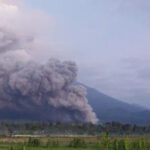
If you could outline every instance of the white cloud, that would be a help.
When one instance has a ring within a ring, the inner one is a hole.
[[[23,0],[0,0],[0,3],[11,5],[15,5],[22,1]]]

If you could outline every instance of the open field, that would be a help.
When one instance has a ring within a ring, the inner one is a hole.
[[[64,145],[60,145],[59,147],[47,147],[43,146],[37,147],[30,147],[26,146],[25,149],[26,150],[75,150],[76,149],[83,150],[87,149],[88,150],[96,150],[99,148],[95,148],[94,145],[89,147],[83,148],[71,148]],[[0,150],[13,150],[11,149],[16,150],[24,150],[23,146],[22,145],[18,143],[19,144],[11,144],[5,143],[1,143],[0,146]]]
[[[64,136],[38,137],[34,138],[28,137],[1,137],[0,140],[0,150],[75,150],[73,149],[83,150],[87,149],[88,150],[150,150],[150,139],[147,135],[146,137],[142,136],[133,136],[123,137],[110,136],[106,134],[100,137],[96,136]]]
[[[30,144],[29,139],[31,138],[25,137],[1,137],[0,140],[0,150],[51,150],[49,149],[56,150],[72,150],[76,149],[83,150],[87,149],[88,150],[95,150],[99,149],[97,147],[98,138],[93,136],[85,137],[81,136],[76,137],[68,136],[53,136],[49,137],[42,137],[32,138],[33,142],[34,140],[37,141],[35,140],[39,141],[34,143],[31,142]],[[74,139],[79,139],[79,144],[75,145],[71,145],[72,141],[74,141]]]
[[[29,138],[30,137],[34,138],[39,139],[41,143],[45,143],[49,140],[53,142],[54,141],[59,141],[61,143],[67,143],[71,142],[74,138],[78,138],[82,139],[87,143],[97,143],[99,141],[99,137],[97,136],[51,136],[45,137],[47,136],[21,136],[17,137],[19,136],[15,136],[13,137],[0,137],[0,143],[17,143],[24,142],[28,142]]]

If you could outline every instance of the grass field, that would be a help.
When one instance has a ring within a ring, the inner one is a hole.
[[[87,137],[81,136],[75,137],[67,136],[63,136],[43,137],[34,138],[22,137],[15,137],[7,138],[1,137],[0,140],[0,150],[76,150],[74,149],[83,150],[131,150],[150,150],[150,140],[148,136],[146,137],[142,136],[136,137],[132,136],[128,137],[116,137],[114,136],[104,135],[100,137],[92,136],[85,136]]]
[[[75,150],[76,149],[83,150],[87,149],[88,150],[96,150],[98,149],[93,146],[88,147],[84,148],[71,148],[64,145],[60,145],[59,147],[48,147],[42,146],[34,147],[30,147],[26,146],[24,149],[22,145],[21,147],[21,143],[15,144],[1,143],[0,146],[0,150],[13,150],[11,149],[16,150],[25,150],[23,149],[28,150]]]

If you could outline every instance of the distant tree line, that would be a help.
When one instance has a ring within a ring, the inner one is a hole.
[[[16,122],[0,122],[0,133],[1,137],[3,134],[4,136],[20,134],[45,135],[67,135],[71,134],[84,135],[84,134],[91,135],[100,135],[107,131],[111,134],[125,135],[130,134],[150,134],[150,125],[144,125],[142,126],[138,125],[124,124],[117,122],[110,122],[103,124],[90,124],[92,123],[83,124],[63,123],[56,123],[36,122],[24,122],[20,123]]]

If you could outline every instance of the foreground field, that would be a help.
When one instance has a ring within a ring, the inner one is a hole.
[[[3,144],[5,143],[2,144],[1,142],[0,146],[0,150],[75,150],[76,149],[83,150],[87,149],[88,150],[98,150],[98,148],[96,148],[93,146],[88,147],[84,148],[70,148],[66,146],[62,145],[61,145],[58,147],[43,147],[45,146],[41,147],[43,146],[37,147],[30,147],[26,146],[24,149],[21,145],[22,144],[17,143],[19,144],[9,144],[7,143]]]
[[[146,137],[142,136],[136,137],[132,136],[128,137],[120,137],[110,136],[107,134],[100,137],[90,136],[85,137],[85,136],[72,137],[70,136],[65,136],[41,137],[32,138],[30,137],[15,137],[7,138],[1,137],[0,140],[0,150],[76,150],[74,149],[83,150],[131,150],[150,150],[150,141],[148,136]]]

